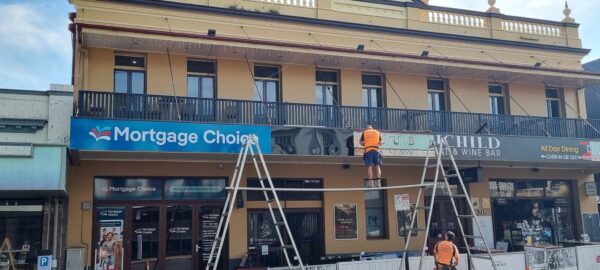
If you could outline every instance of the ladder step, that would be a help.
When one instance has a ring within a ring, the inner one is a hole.
[[[491,260],[492,258],[487,254],[478,254],[472,257],[479,259]],[[480,256],[483,255],[485,256]]]
[[[417,231],[424,232],[428,230],[425,228],[417,228]]]
[[[266,177],[262,177],[258,179],[260,180],[258,181],[263,181],[268,179]]]
[[[447,178],[455,178],[459,176],[458,174],[450,174],[445,176]]]
[[[470,235],[464,235],[465,238],[474,239],[482,239],[484,238],[480,236]]]
[[[216,264],[214,263],[208,263],[208,266],[214,266]]]
[[[457,215],[458,218],[474,218],[474,216],[472,215]]]
[[[466,198],[468,197],[464,194],[453,194],[455,195],[451,195],[450,197],[455,198]]]
[[[285,249],[291,249],[295,247],[292,245],[283,245],[282,248]]]
[[[278,226],[282,226],[286,224],[283,222],[275,222],[274,225]]]
[[[428,210],[432,208],[428,206],[424,207],[417,207],[414,209],[419,210]]]
[[[436,168],[437,166],[437,164],[431,164],[426,166],[428,167],[426,168]]]

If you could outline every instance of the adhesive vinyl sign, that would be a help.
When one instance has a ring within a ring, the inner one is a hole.
[[[187,123],[171,122],[145,121],[111,120],[80,118],[72,118],[71,123],[71,137],[70,148],[81,150],[114,151],[178,152],[202,152],[225,153],[236,153],[240,152],[240,147],[252,133],[259,138],[259,144],[263,153],[268,155],[271,151],[271,128],[267,126],[256,126],[234,125]]]

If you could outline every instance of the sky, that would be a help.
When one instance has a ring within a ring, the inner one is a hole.
[[[4,17],[3,22],[0,26],[0,88],[39,90],[48,90],[50,83],[70,84],[71,78],[71,35],[68,29],[68,13],[73,11],[73,7],[65,0],[0,0],[0,13]],[[600,23],[600,0],[569,0],[569,4],[572,10],[572,16],[580,24],[580,36],[583,40],[583,46],[592,50],[591,54],[586,57],[583,62],[591,61],[600,57],[600,37],[596,28]],[[563,18],[564,0],[497,0],[497,6],[503,14],[561,21]],[[431,5],[451,7],[481,11],[485,11],[489,6],[486,0],[430,0]]]

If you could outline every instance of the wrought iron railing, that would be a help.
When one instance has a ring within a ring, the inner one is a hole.
[[[344,106],[252,101],[248,100],[214,99],[152,95],[126,94],[107,92],[80,91],[77,108],[77,116],[113,119],[131,119],[199,122],[287,126],[303,126],[362,129],[369,123],[382,130],[399,131],[426,131],[461,134],[484,134],[581,138],[600,139],[600,120],[591,120],[543,117],[451,112],[381,108],[369,108],[354,106]]]

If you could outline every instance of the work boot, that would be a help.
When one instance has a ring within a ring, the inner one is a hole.
[[[380,188],[382,187],[381,182],[381,178],[377,178],[377,179],[373,181],[375,182],[374,186]]]
[[[372,179],[367,179],[367,188],[373,188],[375,184],[374,182],[376,181]]]

